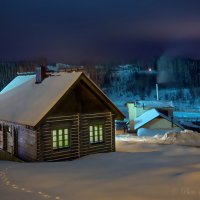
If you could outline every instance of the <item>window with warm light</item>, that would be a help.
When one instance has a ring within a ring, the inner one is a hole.
[[[66,129],[58,129],[52,130],[52,143],[53,149],[58,149],[68,147],[70,146],[69,133],[69,129],[65,128]]]
[[[89,127],[90,139],[90,143],[96,143],[103,142],[103,125],[101,124],[97,124],[95,125],[90,125]]]

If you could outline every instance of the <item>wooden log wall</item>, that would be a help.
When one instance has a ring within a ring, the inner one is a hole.
[[[0,149],[3,149],[3,131],[0,131]]]
[[[18,155],[18,133],[16,128],[13,129],[14,139],[14,153],[13,151],[14,155],[15,156],[17,157]]]
[[[0,149],[3,149],[3,126],[0,122]]]
[[[3,150],[7,151],[7,126],[3,125]]]
[[[102,113],[79,115],[80,114],[68,116],[50,117],[47,118],[37,131],[37,160],[51,161],[71,159],[79,158],[79,157],[91,154],[115,151],[115,142],[114,127],[113,118],[112,114],[107,112],[108,113]],[[70,132],[70,147],[66,148],[57,149],[53,149],[52,144],[52,133],[53,127],[59,127],[59,123],[64,127],[69,128]],[[93,121],[104,124],[104,141],[101,143],[91,144],[90,142],[89,127],[90,123],[95,122]]]
[[[115,151],[115,133],[114,135],[115,128],[114,119],[112,113],[106,112],[107,113],[84,114],[80,115],[78,114],[69,116],[49,117],[45,120],[37,130],[32,129],[34,128],[13,124],[3,123],[3,132],[2,134],[3,144],[1,144],[2,148],[6,151],[10,151],[8,148],[9,141],[8,132],[8,126],[12,126],[10,128],[12,131],[13,138],[9,138],[13,140],[11,145],[15,146],[11,153],[19,157],[20,159],[28,161],[49,161],[64,160],[69,159],[69,160],[96,153],[99,153]],[[60,127],[60,125],[65,128],[69,128],[70,132],[70,147],[63,148],[59,149],[53,149],[52,142],[52,132],[51,132],[54,127]],[[103,124],[103,135],[104,141],[99,143],[95,143],[91,144],[90,139],[89,126],[96,123],[99,124]]]
[[[37,154],[38,160],[51,161],[61,160],[78,158],[80,156],[79,139],[79,116],[78,114],[76,115],[67,116],[55,117],[50,117],[45,120],[45,121],[37,131],[38,137],[38,147]],[[66,124],[66,128],[70,128],[70,147],[68,147],[60,149],[53,149],[52,144],[52,135],[51,130],[59,124],[63,124],[61,125],[64,127],[63,125]]]
[[[81,156],[83,156],[91,154],[107,152],[110,152],[115,150],[114,144],[115,142],[113,125],[112,114],[110,113],[98,113],[94,114],[90,114],[82,115],[81,118],[81,129],[80,133],[81,137]],[[95,124],[95,122],[103,124],[103,134],[104,141],[99,143],[95,143],[91,144],[90,142],[89,129],[90,124]]]
[[[111,116],[112,124],[112,151],[115,152],[116,150],[115,136],[115,121],[113,117],[114,116]]]

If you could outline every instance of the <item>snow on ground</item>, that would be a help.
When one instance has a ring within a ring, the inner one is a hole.
[[[177,128],[169,129],[160,129],[162,128],[158,129],[154,129],[144,128],[139,128],[137,132],[137,135],[141,137],[146,136],[150,136],[152,137],[158,135],[164,135],[166,133],[181,131],[181,130],[178,126]]]
[[[116,144],[117,152],[92,155],[81,158],[73,161],[59,162],[33,163],[19,163],[0,161],[0,200],[10,200],[17,199],[24,200],[31,199],[29,200],[41,199],[86,200],[90,199],[95,200],[109,200],[113,199],[118,200],[170,200],[174,199],[187,200],[195,200],[200,199],[200,148],[191,147],[172,144],[168,145],[153,144],[141,142],[131,141],[131,137],[125,139],[117,139]],[[4,172],[5,168],[9,168]]]
[[[140,143],[159,144],[176,144],[190,146],[200,147],[200,133],[189,130],[183,130],[185,131],[175,132],[170,131],[164,134],[156,135],[152,137],[153,136],[142,136],[140,137],[129,134],[125,135],[120,135],[116,136],[116,140],[119,141],[125,141],[131,143]]]

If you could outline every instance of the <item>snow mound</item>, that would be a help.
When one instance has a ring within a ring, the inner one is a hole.
[[[174,128],[173,130],[171,129],[154,129],[144,128],[140,128],[139,130],[138,128],[137,135],[141,137],[146,136],[153,136],[151,137],[158,135],[165,135],[167,133],[175,132],[179,132],[180,130],[180,128]]]
[[[144,143],[163,144],[172,144],[183,145],[200,147],[200,133],[189,130],[183,130],[185,131],[175,132],[168,132],[163,135],[160,135],[158,134],[152,137],[150,136],[142,136],[142,137],[130,135],[120,135],[116,136],[116,141],[125,141],[131,143]]]
[[[200,133],[189,130],[185,130],[183,131],[182,131],[178,133],[166,133],[162,138],[161,136],[161,140],[165,141],[167,143],[171,143],[184,145],[195,146],[200,146]]]

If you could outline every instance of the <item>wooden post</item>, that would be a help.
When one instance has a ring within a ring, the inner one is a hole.
[[[78,125],[77,129],[78,133],[78,156],[80,159],[81,155],[81,151],[80,153],[81,149],[81,141],[80,136],[81,138],[80,132],[81,134],[80,126],[81,128],[80,123],[80,115],[78,112],[77,116],[78,120],[77,118],[78,121]]]
[[[3,126],[0,122],[0,149],[3,149]]]
[[[17,131],[14,127],[13,134],[14,132],[14,156],[16,156],[17,158],[18,154],[18,136]]]
[[[115,132],[111,133],[113,134],[113,150],[115,153],[116,149],[115,138]],[[113,120],[113,130],[115,130],[115,120],[113,118],[112,122]]]
[[[110,126],[111,130],[111,151],[113,151],[113,132],[114,134],[113,129],[113,124],[112,117],[112,113],[111,112],[109,113],[110,115],[109,114],[110,122],[111,128]]]
[[[4,124],[3,129],[3,150],[6,151],[7,151],[7,128]]]
[[[35,132],[36,136],[37,146],[37,160],[39,161],[43,161],[44,160],[43,151],[43,138],[41,132],[43,130],[41,125]]]

